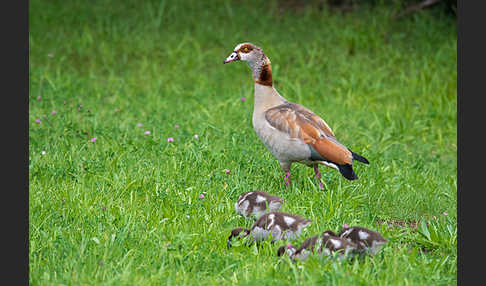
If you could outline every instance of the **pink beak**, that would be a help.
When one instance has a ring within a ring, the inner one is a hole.
[[[223,63],[225,64],[231,62],[235,61],[240,60],[238,53],[234,51],[234,52],[231,53],[230,56],[229,56],[225,59]]]

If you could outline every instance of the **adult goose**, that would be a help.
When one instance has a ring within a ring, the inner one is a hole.
[[[285,174],[284,180],[287,187],[290,183],[290,168],[292,163],[297,162],[313,167],[318,184],[323,189],[319,168],[320,164],[336,169],[348,180],[354,180],[358,178],[353,169],[353,159],[369,165],[367,159],[353,152],[337,140],[332,130],[324,120],[304,106],[290,102],[279,94],[273,85],[272,70],[270,61],[261,48],[249,42],[238,44],[233,51],[223,62],[227,63],[238,61],[246,61],[250,67],[254,82],[254,108],[252,122],[255,131],[262,142],[278,161]]]

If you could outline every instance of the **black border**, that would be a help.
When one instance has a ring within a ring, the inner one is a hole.
[[[457,67],[458,81],[457,100],[458,104],[457,115],[457,138],[458,154],[457,158],[458,194],[457,200],[458,220],[458,256],[457,271],[458,285],[481,285],[477,281],[482,281],[484,268],[482,263],[484,250],[483,246],[482,219],[486,217],[482,212],[484,200],[480,198],[485,188],[480,181],[483,175],[483,169],[480,164],[484,157],[483,152],[485,142],[481,135],[485,131],[484,104],[481,104],[481,97],[484,97],[486,80],[484,71],[486,64],[484,54],[486,47],[484,38],[486,25],[484,12],[486,7],[486,1],[473,1],[459,0],[458,5],[458,16]]]
[[[16,285],[28,285],[29,281],[29,231],[29,214],[28,210],[29,190],[28,173],[29,159],[29,127],[28,123],[29,103],[29,35],[28,31],[29,1],[4,1],[0,7],[1,14],[0,19],[2,30],[3,40],[0,46],[2,50],[2,90],[1,95],[3,100],[1,116],[2,128],[2,153],[6,155],[2,159],[3,164],[2,181],[2,216],[3,220],[2,243],[3,252],[2,275],[2,281]]]

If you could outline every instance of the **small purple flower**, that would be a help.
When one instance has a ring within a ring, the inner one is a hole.
[[[206,198],[205,197],[204,194],[200,194],[199,198],[202,199]]]
[[[94,137],[89,140],[94,143],[97,139],[98,138]]]
[[[175,124],[177,125],[174,125],[174,128],[177,129],[179,128],[179,125]]]
[[[244,101],[245,103],[246,99],[245,97],[241,97],[240,99],[243,103]]]
[[[343,228],[349,228],[348,224],[343,224]]]
[[[231,173],[230,170],[226,169],[223,171],[227,174],[230,174]]]
[[[137,125],[138,127],[142,127],[144,125],[142,123],[138,123]]]
[[[49,52],[48,57],[52,57],[51,58],[54,56],[52,55],[54,54],[50,53]]]
[[[174,138],[173,137],[169,137],[167,140],[169,141],[167,142],[173,142],[174,140]]]
[[[51,114],[55,115],[56,113],[57,115],[57,111],[56,110],[52,110]]]
[[[35,122],[39,124],[41,124],[41,120],[40,119],[36,119]]]
[[[40,101],[42,100],[42,97],[41,96],[37,96],[37,100]]]
[[[195,134],[194,137],[194,139],[198,140],[199,137],[198,134]]]
[[[291,244],[289,244],[285,247],[287,247],[287,249],[292,249],[295,247]]]
[[[147,131],[144,132],[145,135],[149,135],[151,132],[147,130]]]
[[[448,216],[448,212],[443,211],[445,212],[441,213],[445,216]]]

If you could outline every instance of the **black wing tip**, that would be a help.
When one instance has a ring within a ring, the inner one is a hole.
[[[365,164],[369,164],[369,161],[364,157],[353,152],[351,152],[352,154],[353,159],[363,163]]]
[[[338,165],[339,170],[342,175],[347,179],[350,180],[354,180],[358,179],[358,178],[352,167],[352,165],[346,164],[342,165]]]

